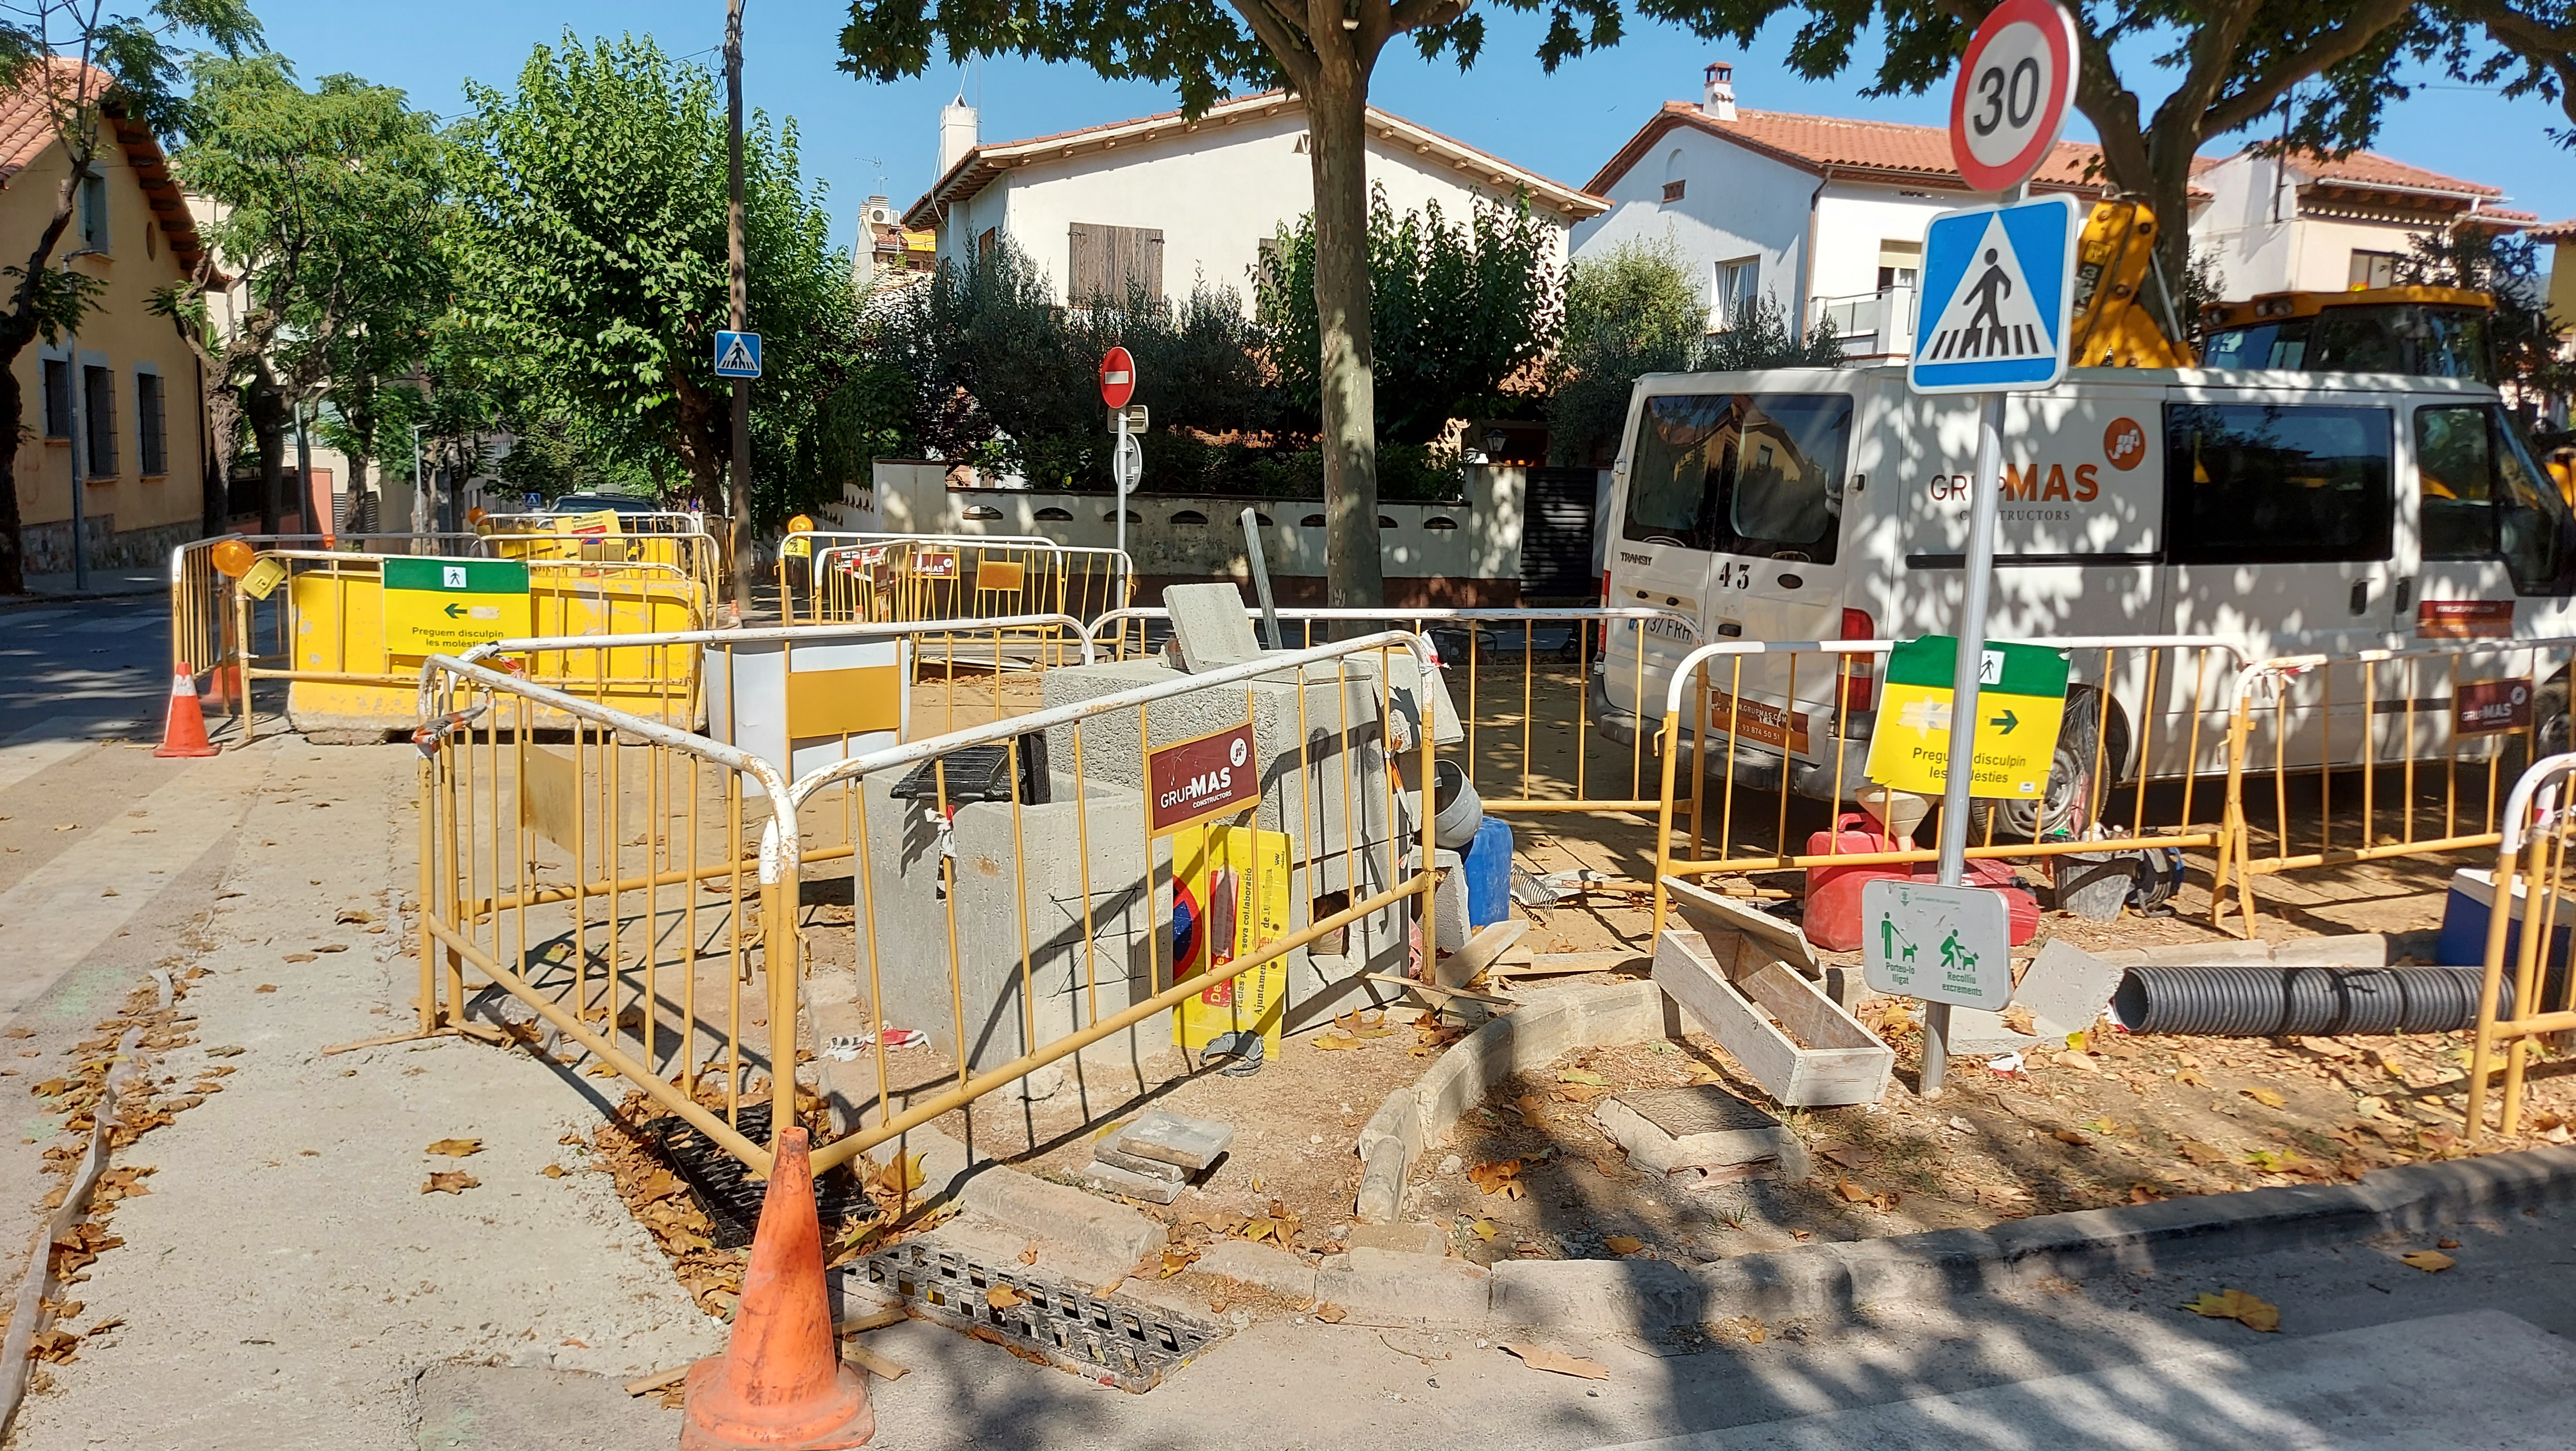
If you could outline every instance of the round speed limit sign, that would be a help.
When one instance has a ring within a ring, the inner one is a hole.
[[[2070,106],[2078,65],[2075,27],[2071,15],[2052,0],[2004,0],[1979,26],[1962,60],[1951,107],[1950,138],[1954,160],[1971,190],[2004,191],[2023,182],[2041,165],[2060,135]]]

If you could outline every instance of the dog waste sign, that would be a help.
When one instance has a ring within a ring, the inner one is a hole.
[[[2035,799],[2044,791],[2061,726],[2069,671],[2067,654],[2054,648],[1988,641],[1981,654],[1971,795],[1984,798]],[[1945,792],[1950,764],[1952,690],[1957,647],[1955,636],[1928,636],[1897,644],[1891,652],[1865,774],[1882,786],[1937,796]]]
[[[512,560],[388,557],[383,560],[383,615],[385,647],[389,655],[412,656],[457,652],[478,643],[532,634],[529,570],[524,562]]]
[[[2009,907],[2001,893],[1989,888],[1941,886],[1921,881],[1878,879],[1863,883],[1862,908],[1865,982],[1875,991],[1958,1005],[1999,1010],[2008,1005],[2013,993],[2009,954]]]

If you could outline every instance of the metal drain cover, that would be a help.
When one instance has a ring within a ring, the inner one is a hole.
[[[901,1296],[924,1317],[1133,1394],[1148,1391],[1227,1333],[1225,1329],[1148,1306],[1107,1299],[1015,1265],[999,1266],[917,1241],[877,1252],[852,1265],[848,1271],[880,1291]],[[1021,1298],[1007,1309],[995,1309],[987,1296],[995,1287],[1007,1287]]]

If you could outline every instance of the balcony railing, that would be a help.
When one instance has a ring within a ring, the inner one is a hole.
[[[1818,322],[1830,320],[1843,345],[1846,355],[1854,358],[1900,356],[1911,352],[1915,327],[1916,288],[1899,286],[1866,293],[1810,299],[1806,324],[1811,330]]]

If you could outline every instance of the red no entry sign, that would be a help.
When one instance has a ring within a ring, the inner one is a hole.
[[[1955,162],[1971,190],[1997,192],[2008,190],[2030,177],[2046,159],[2062,131],[2074,89],[2078,63],[2074,20],[2055,0],[2004,0],[1977,29],[1958,71],[1951,110],[1950,139]]]
[[[1135,387],[1135,369],[1131,355],[1124,347],[1112,347],[1104,357],[1099,370],[1101,394],[1104,402],[1110,409],[1124,408],[1132,398]]]

